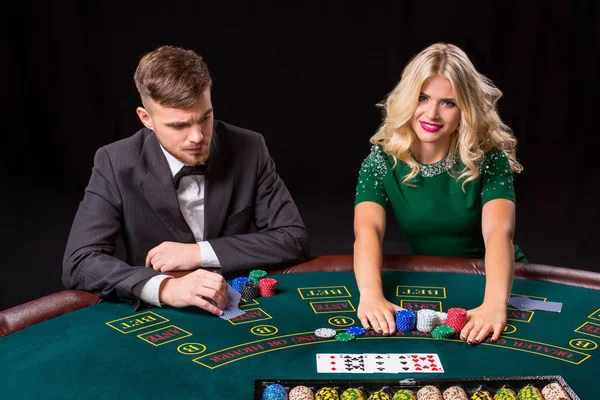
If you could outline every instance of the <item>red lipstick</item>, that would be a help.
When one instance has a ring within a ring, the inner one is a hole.
[[[422,128],[423,129],[428,132],[436,132],[440,130],[443,126],[444,125],[432,123],[421,121],[419,121],[420,124]]]

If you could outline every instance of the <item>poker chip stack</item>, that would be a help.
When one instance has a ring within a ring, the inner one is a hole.
[[[436,315],[438,325],[443,325],[446,323],[447,317],[447,313],[441,312],[435,312],[435,317]]]
[[[465,391],[459,386],[453,386],[448,388],[443,392],[443,396],[444,400],[469,400],[469,398]]]
[[[448,311],[446,320],[445,325],[454,328],[455,333],[460,333],[466,324],[467,310],[462,308],[450,308]]]
[[[421,332],[427,333],[432,331],[437,325],[437,318],[433,310],[426,309],[422,309],[417,312],[416,329]]]
[[[494,400],[518,400],[517,394],[511,389],[506,387],[499,389],[494,396]]]
[[[250,281],[251,282],[246,282],[241,285],[240,289],[241,297],[246,300],[254,299],[254,298],[258,297],[259,292],[258,291],[258,286],[252,282]]]
[[[392,400],[390,396],[386,393],[382,391],[376,391],[368,397],[368,400]]]
[[[237,291],[241,293],[241,285],[244,283],[250,282],[250,279],[247,277],[237,277],[232,280],[232,287]]]
[[[432,330],[431,335],[433,337],[437,339],[448,339],[454,337],[456,333],[454,329],[454,328],[451,327],[446,325],[439,325]]]
[[[410,310],[403,309],[396,312],[396,330],[402,332],[411,331],[415,329],[417,322],[417,316],[414,311]]]
[[[419,389],[417,393],[417,398],[420,399],[443,400],[442,394],[439,389],[435,386],[431,385],[427,385]]]
[[[561,399],[570,400],[571,398],[567,393],[556,381],[545,386],[542,390],[542,394],[544,399],[551,400],[563,400]]]
[[[340,400],[365,400],[365,398],[362,392],[357,388],[349,388],[345,390],[344,390],[341,395]]]
[[[540,391],[535,387],[531,385],[527,385],[520,390],[518,394],[518,398],[521,400],[542,400],[544,399]]]
[[[323,388],[319,389],[315,395],[315,400],[338,400],[339,398],[338,392],[334,389],[329,387],[321,387]]]
[[[263,400],[284,400],[288,397],[285,389],[282,385],[278,384],[271,384],[264,389],[263,394]]]
[[[356,336],[355,337],[364,335],[366,331],[365,329],[359,326],[351,326],[353,327],[348,327],[345,331],[345,332],[354,336]]]
[[[265,278],[267,274],[266,271],[262,270],[253,270],[249,272],[248,278],[256,285],[258,285],[261,279]]]
[[[472,400],[493,400],[493,399],[488,391],[482,390],[477,390],[479,391],[475,391],[471,397]]]
[[[335,337],[337,333],[336,330],[329,328],[320,328],[316,330],[315,329],[315,334],[317,337],[324,338],[331,338]]]
[[[261,297],[270,297],[275,295],[276,294],[276,290],[277,280],[276,280],[272,278],[261,278],[258,284],[259,292]]]
[[[401,389],[394,393],[392,400],[417,400],[417,399],[415,395],[411,390],[407,389]]]
[[[314,399],[314,395],[312,390],[306,386],[301,385],[295,387],[291,390],[290,391],[288,396],[288,400],[312,400]]]
[[[352,334],[345,332],[340,332],[335,335],[335,339],[340,342],[347,342],[351,341],[355,339],[355,336]]]

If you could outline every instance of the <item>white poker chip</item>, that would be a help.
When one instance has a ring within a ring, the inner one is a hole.
[[[315,329],[315,334],[317,337],[324,338],[329,338],[336,337],[334,336],[338,333],[333,329],[329,328],[320,328],[316,330]]]
[[[444,325],[446,321],[447,317],[447,313],[443,312],[435,312],[436,317],[438,322],[438,325]]]
[[[425,309],[420,309],[417,314],[417,318],[416,329],[421,332],[430,332],[436,327],[437,323],[437,318],[435,313],[433,310]]]

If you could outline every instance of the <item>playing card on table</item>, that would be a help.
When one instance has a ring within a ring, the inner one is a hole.
[[[538,310],[556,312],[560,313],[562,309],[563,304],[559,302],[543,301],[531,299],[527,297],[519,296],[514,297],[510,297],[508,303],[514,307],[521,311],[525,311]]]
[[[444,370],[438,355],[434,353],[410,353],[405,355],[408,359],[408,364],[409,370],[405,372],[431,373],[443,373]]]
[[[365,373],[365,366],[363,354],[342,354],[316,353],[317,373]]]
[[[391,354],[383,353],[365,353],[364,356],[364,360],[366,372],[371,373],[396,373],[400,372],[399,363],[394,359],[393,359]]]

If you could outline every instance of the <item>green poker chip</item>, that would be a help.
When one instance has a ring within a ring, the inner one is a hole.
[[[494,396],[494,400],[518,400],[517,394],[511,389],[509,388],[501,388]]]
[[[347,388],[341,395],[340,400],[365,400],[364,396],[360,390],[356,388]]]
[[[253,270],[249,273],[248,277],[252,282],[258,285],[261,279],[267,276],[267,272],[263,270]]]
[[[369,396],[368,400],[392,400],[390,396],[387,393],[379,391],[377,391],[375,392]]]
[[[431,336],[437,339],[448,339],[455,336],[455,329],[449,326],[441,325],[436,327],[435,327],[431,333]]]
[[[343,332],[339,332],[341,333],[337,333],[335,337],[336,340],[342,342],[347,342],[355,339],[355,336],[351,334]]]
[[[417,398],[413,392],[411,390],[407,389],[399,389],[394,395],[392,400],[417,400]]]

